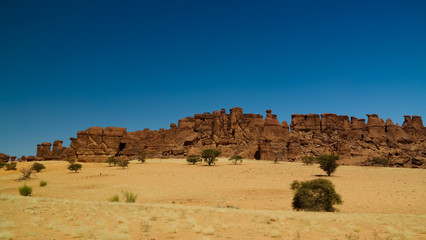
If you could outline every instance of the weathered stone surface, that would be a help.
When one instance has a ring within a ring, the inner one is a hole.
[[[293,114],[291,123],[290,127],[292,131],[304,131],[308,132],[309,131],[316,132],[320,132],[321,128],[321,120],[318,114],[305,114],[307,115],[299,114]]]
[[[200,154],[205,148],[214,148],[221,151],[223,158],[238,154],[246,158],[252,158],[266,160],[277,160],[299,161],[304,155],[338,154],[350,164],[359,164],[367,162],[374,156],[384,157],[390,160],[392,166],[413,167],[425,167],[426,150],[426,131],[420,116],[406,116],[403,126],[396,125],[389,119],[385,122],[375,114],[368,114],[368,123],[363,119],[351,117],[350,122],[348,116],[329,113],[319,114],[293,114],[290,126],[285,121],[281,123],[271,110],[267,110],[265,118],[259,114],[245,114],[241,108],[231,108],[228,115],[224,109],[210,113],[196,114],[192,117],[187,117],[179,120],[177,125],[171,122],[170,129],[151,130],[147,129],[131,132],[127,132],[126,128],[114,127],[92,127],[84,131],[77,131],[77,138],[70,138],[71,142],[70,147],[66,148],[62,146],[62,141],[55,141],[52,148],[51,143],[43,143],[37,146],[37,157],[45,160],[58,159],[73,157],[80,161],[102,162],[109,156],[119,156],[127,158],[135,158],[142,151],[146,153],[148,158],[160,158],[183,157],[193,154]],[[35,159],[28,156],[28,161]]]

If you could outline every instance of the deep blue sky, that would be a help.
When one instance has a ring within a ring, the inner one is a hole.
[[[302,1],[110,1],[19,1],[7,0],[0,3],[0,152],[12,155],[35,155],[36,144],[62,139],[68,147],[70,137],[75,137],[77,131],[94,126],[121,126],[130,130],[168,128],[170,123],[194,114],[238,106],[243,108],[246,113],[263,113],[271,108],[281,121],[290,121],[292,113],[322,113],[329,112],[359,117],[374,113],[402,124],[404,114],[426,116],[426,1]]]

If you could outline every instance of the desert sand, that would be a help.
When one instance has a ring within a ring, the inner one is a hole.
[[[148,159],[145,165],[133,160],[127,168],[111,167],[103,163],[84,163],[80,173],[67,171],[67,161],[42,161],[47,169],[33,174],[29,180],[19,181],[20,172],[0,170],[0,239],[280,239],[426,239],[426,169],[344,166],[340,166],[331,177],[324,176],[324,172],[317,165],[307,166],[300,163],[283,162],[275,165],[270,161],[244,160],[243,164],[234,165],[225,159],[220,159],[215,166],[188,165],[184,159]],[[309,180],[320,177],[331,180],[342,197],[343,205],[337,205],[338,212],[328,213],[293,211],[291,205],[293,193],[290,189],[290,183],[295,180]],[[19,196],[18,188],[25,184],[33,188],[32,197]],[[122,196],[124,190],[138,195],[135,203],[124,203]],[[120,194],[120,202],[110,202],[106,200],[115,194]],[[18,169],[33,163],[18,163]],[[40,180],[47,181],[47,186],[39,187]]]

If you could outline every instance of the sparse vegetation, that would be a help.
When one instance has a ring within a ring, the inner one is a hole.
[[[336,162],[339,158],[339,156],[331,155],[320,155],[317,159],[318,163],[320,164],[320,168],[326,172],[329,177],[331,174],[331,173],[335,172],[336,168],[339,166]]]
[[[141,230],[144,232],[149,232],[152,226],[149,220],[143,220],[141,224]]]
[[[14,161],[12,161],[4,165],[5,170],[9,171],[10,170],[17,170],[17,163]]]
[[[0,162],[0,169],[1,169],[7,164],[5,162]]]
[[[373,164],[377,166],[377,165],[387,167],[389,166],[389,160],[385,158],[382,158],[377,157],[373,158]]]
[[[25,196],[30,196],[32,192],[32,187],[28,186],[25,183],[25,185],[19,188],[19,191],[20,195]]]
[[[238,155],[235,155],[233,156],[228,160],[231,161],[235,164],[239,163],[238,162],[242,163],[243,159],[243,157]]]
[[[71,163],[68,167],[68,169],[72,171],[77,172],[82,169],[82,165],[77,163]]]
[[[134,203],[136,201],[137,195],[131,192],[125,191],[123,191],[123,193],[122,191],[123,197],[125,201],[125,202],[130,203]]]
[[[45,187],[47,184],[47,182],[42,180],[41,182],[40,180],[39,186],[41,187]]]
[[[124,170],[127,166],[128,168],[129,162],[129,160],[119,160],[117,163],[118,166],[123,168]]]
[[[19,170],[22,174],[22,177],[19,179],[24,180],[29,179],[32,173],[32,169],[30,168],[24,167]]]
[[[294,210],[317,211],[323,211],[332,212],[336,210],[333,205],[342,203],[341,196],[335,192],[334,185],[329,180],[323,179],[313,179],[315,180],[307,181],[303,182],[295,181],[291,184],[291,189],[295,191],[292,204]]]
[[[302,158],[302,162],[306,165],[312,165],[318,160],[313,156],[305,156],[303,157]]]
[[[207,163],[210,167],[212,163],[213,165],[216,160],[217,162],[217,157],[222,153],[218,150],[212,149],[204,149],[201,156],[206,163],[207,161]]]
[[[45,164],[38,163],[34,163],[31,168],[33,170],[37,172],[39,172],[44,169],[45,169],[47,168],[43,165]]]
[[[141,162],[142,164],[145,163],[146,159],[146,152],[142,151],[143,152],[139,152],[137,160]]]
[[[119,202],[119,196],[120,195],[116,194],[107,199],[109,202]]]
[[[187,160],[187,162],[192,164],[196,164],[196,163],[201,161],[201,159],[199,155],[191,155],[189,156],[188,156],[186,160]]]
[[[118,160],[117,159],[113,157],[110,157],[104,162],[109,164],[107,165],[109,166],[113,165],[116,166]]]
[[[66,159],[66,161],[70,164],[77,162],[76,161],[74,157],[68,156]]]

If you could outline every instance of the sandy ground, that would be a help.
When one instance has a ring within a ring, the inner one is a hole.
[[[332,177],[321,176],[332,181],[344,202],[338,206],[339,212],[329,213],[295,212],[291,207],[293,193],[289,187],[293,180],[311,180],[325,174],[317,165],[307,166],[297,163],[284,163],[274,164],[268,161],[245,160],[242,165],[234,165],[222,158],[215,166],[189,165],[182,159],[168,160],[150,159],[144,164],[133,162],[125,169],[97,163],[83,163],[82,172],[74,173],[67,170],[67,162],[52,161],[43,163],[47,169],[33,175],[30,180],[18,181],[21,172],[0,170],[0,239],[207,239],[400,239],[426,239],[426,169],[416,169],[340,166]],[[129,191],[138,195],[136,203],[124,203],[122,197],[122,191]],[[31,197],[21,197],[17,189],[25,183],[34,189]],[[120,194],[120,203],[106,201],[115,194]],[[30,163],[18,163],[18,169],[30,165]],[[39,187],[40,180],[47,181],[47,186]]]

